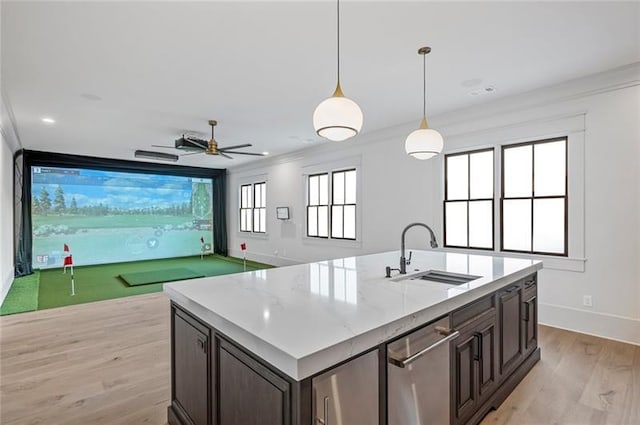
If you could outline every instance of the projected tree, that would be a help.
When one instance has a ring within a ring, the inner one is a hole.
[[[40,194],[40,199],[39,203],[40,207],[40,212],[45,215],[50,211],[52,203],[48,192],[45,187],[43,187]]]
[[[54,212],[58,213],[62,213],[65,212],[66,208],[64,195],[64,191],[60,185],[56,189],[53,204],[53,208]]]

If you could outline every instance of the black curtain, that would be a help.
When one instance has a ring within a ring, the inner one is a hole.
[[[213,205],[214,227],[213,235],[214,247],[214,253],[226,256],[228,255],[226,219],[226,174],[219,174],[214,180],[213,187]]]
[[[36,151],[24,150],[17,153],[14,158],[15,185],[14,196],[16,203],[14,215],[16,224],[15,229],[15,262],[16,276],[21,276],[32,273],[32,233],[31,210],[31,166],[98,169],[98,170],[185,176],[190,177],[209,178],[213,180],[213,194],[214,228],[213,235],[215,252],[227,256],[226,211],[226,170],[222,169],[176,166],[178,165],[112,159]]]
[[[14,249],[15,275],[16,277],[28,275],[33,273],[32,260],[32,236],[31,213],[31,179],[30,170],[26,168],[24,151],[20,150],[14,156]]]

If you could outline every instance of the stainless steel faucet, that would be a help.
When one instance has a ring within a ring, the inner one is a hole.
[[[410,264],[411,256],[411,252],[408,261],[405,256],[405,238],[407,231],[411,228],[416,226],[420,226],[426,228],[430,233],[430,244],[432,248],[437,248],[438,246],[436,238],[434,233],[432,229],[427,225],[419,222],[415,222],[410,224],[406,226],[402,233],[401,240],[401,248],[400,267],[399,274],[406,274],[406,265]]]

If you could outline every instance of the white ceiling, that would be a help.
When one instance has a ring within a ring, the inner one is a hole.
[[[14,113],[23,148],[132,159],[134,149],[150,149],[150,144],[170,144],[183,131],[208,132],[207,119],[214,118],[220,122],[215,135],[221,146],[249,142],[254,144],[252,151],[279,154],[322,142],[313,132],[311,116],[318,102],[332,94],[335,84],[335,3],[330,2],[12,2],[2,1],[2,89]],[[365,115],[363,133],[414,120],[417,126],[421,110],[421,61],[416,48],[427,44],[434,48],[428,59],[428,99],[430,116],[640,61],[639,21],[640,3],[590,2],[342,2],[342,81],[345,94],[359,103]],[[219,157],[198,155],[181,158],[180,165],[227,167],[260,158],[238,156],[232,161]],[[473,97],[468,93],[491,84],[497,88],[494,94]],[[46,125],[40,121],[44,115],[56,118],[56,125]]]

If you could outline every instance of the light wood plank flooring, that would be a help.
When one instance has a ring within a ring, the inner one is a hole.
[[[166,424],[166,407],[169,402],[170,365],[169,342],[169,302],[163,294],[152,294],[9,316],[0,318],[0,423],[7,425],[63,424],[67,425],[110,424]],[[540,332],[542,359],[497,411],[491,412],[481,425],[562,424],[589,425],[607,424],[640,425],[640,347],[542,326]]]

